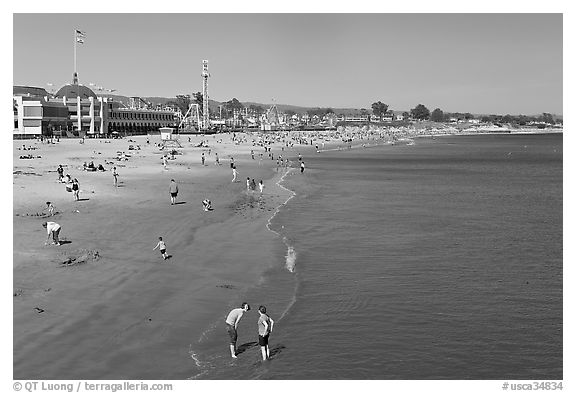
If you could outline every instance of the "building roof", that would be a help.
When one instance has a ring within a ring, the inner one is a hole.
[[[89,88],[83,85],[77,84],[68,84],[61,87],[55,95],[55,96],[60,98],[65,97],[69,99],[75,99],[79,96],[82,99],[87,99],[90,97],[97,98],[97,95]]]
[[[49,96],[49,94],[45,89],[40,87],[22,86],[13,86],[13,95],[16,96],[27,96],[42,97]]]

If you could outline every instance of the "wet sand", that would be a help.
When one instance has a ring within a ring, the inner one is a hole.
[[[91,139],[80,145],[79,140],[63,140],[58,144],[43,144],[33,141],[14,141],[13,212],[13,379],[186,379],[195,364],[187,348],[207,327],[225,317],[230,308],[236,306],[242,295],[278,257],[273,251],[278,238],[265,227],[276,207],[291,195],[276,184],[280,177],[266,152],[261,163],[258,156],[264,149],[251,143],[252,137],[240,145],[232,143],[228,134],[213,136],[181,137],[183,154],[168,162],[168,169],[163,169],[160,150],[153,145],[161,140],[157,137],[134,137],[110,141]],[[57,179],[58,164],[80,182],[80,201],[76,201]],[[45,246],[46,232],[41,225],[45,220],[61,223],[61,246]],[[81,255],[86,250],[98,253],[99,257],[73,266],[60,266],[67,257]],[[246,176],[264,180],[264,195],[246,192]],[[170,259],[163,261],[158,250],[152,252],[159,235],[164,237]],[[179,185],[178,204],[171,206],[168,189],[172,177]],[[58,212],[53,218],[36,217],[48,201],[52,201]],[[91,160],[106,167],[106,172],[84,172],[81,163]],[[234,156],[239,173],[237,183],[231,183],[230,154]],[[111,167],[104,161],[113,161],[119,173],[119,187],[114,187]],[[200,203],[205,197],[211,199],[214,211],[204,212]],[[115,160],[117,150],[131,155],[127,162]],[[39,148],[31,151],[18,150],[23,144]],[[31,154],[42,158],[18,159],[21,154]],[[208,148],[195,147],[201,140],[208,140]],[[141,146],[141,151],[128,151],[129,144]],[[216,151],[220,155],[221,167],[214,164]],[[207,166],[201,166],[201,154],[204,150]],[[280,151],[279,144],[271,149],[276,156]],[[254,161],[249,155],[252,149],[258,154]]]

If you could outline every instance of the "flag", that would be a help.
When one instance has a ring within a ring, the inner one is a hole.
[[[76,40],[76,42],[82,44],[85,42],[85,38],[86,38],[85,32],[83,32],[79,30],[75,30]]]

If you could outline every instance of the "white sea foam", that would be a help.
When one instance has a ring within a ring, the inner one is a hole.
[[[288,245],[288,247],[286,257],[286,267],[290,272],[294,272],[295,265],[297,257],[297,254],[293,247]]]
[[[271,221],[276,215],[279,211],[281,207],[287,204],[296,194],[295,192],[285,187],[281,184],[283,181],[286,175],[294,170],[294,168],[291,168],[283,174],[276,184],[278,186],[285,190],[290,192],[291,194],[286,201],[281,204],[277,206],[273,214],[269,219],[266,225],[267,229],[275,234],[280,237],[280,233],[279,233],[271,228]],[[296,253],[294,249],[288,242],[287,238],[283,236],[283,241],[287,247],[286,262],[286,266],[287,270],[293,273],[295,268],[296,258]]]
[[[188,379],[196,379],[201,376],[207,373],[209,371],[206,369],[206,365],[205,362],[200,361],[197,354],[192,350],[191,345],[189,349],[189,354],[190,356],[194,361],[199,370],[199,372],[198,373],[194,375],[189,377]]]

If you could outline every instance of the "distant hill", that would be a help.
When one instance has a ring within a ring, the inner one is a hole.
[[[292,111],[301,115],[306,113],[309,110],[321,108],[329,108],[327,107],[308,107],[283,104],[275,104],[280,112]],[[175,97],[141,97],[146,101],[154,105],[160,104],[163,105],[170,101],[175,101]],[[115,101],[122,102],[123,104],[128,106],[130,101],[130,97],[121,95],[107,94],[101,94],[101,96],[110,98]],[[360,114],[360,109],[354,108],[332,108],[337,115],[342,114]],[[259,106],[267,110],[271,105],[254,102],[241,102],[246,108],[252,105]],[[209,100],[210,110],[212,111],[218,110],[218,107],[224,103],[214,100]]]

